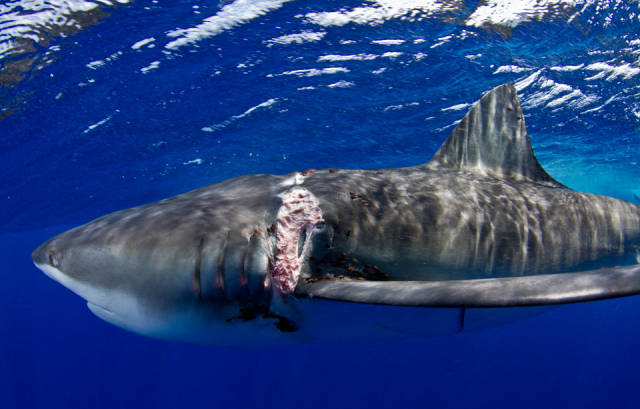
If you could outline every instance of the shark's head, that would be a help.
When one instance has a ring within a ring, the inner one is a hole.
[[[52,238],[34,250],[32,257],[36,266],[46,274],[86,300],[91,311],[106,321],[129,330],[154,337],[223,344],[234,344],[234,339],[219,340],[233,333],[244,333],[247,321],[263,328],[266,335],[276,337],[287,325],[272,309],[273,295],[287,295],[293,291],[301,267],[297,257],[306,257],[309,249],[296,243],[297,237],[308,235],[322,220],[313,199],[304,189],[288,188],[280,183],[280,178],[264,175],[254,175],[230,180],[158,202],[109,214]]]
[[[193,281],[198,244],[185,243],[179,246],[170,246],[175,243],[170,237],[170,230],[141,242],[138,235],[112,216],[110,220],[99,219],[77,228],[63,233],[47,241],[33,251],[32,258],[35,265],[47,275],[86,300],[90,310],[104,320],[137,333],[164,338],[174,338],[168,331],[180,330],[180,325],[190,325],[183,320],[190,315],[198,305],[203,303]],[[115,214],[127,218],[126,211]]]
[[[120,280],[121,271],[110,267],[106,270],[98,268],[99,264],[107,265],[112,264],[115,259],[111,254],[108,247],[89,242],[82,243],[78,238],[74,239],[73,230],[66,233],[61,234],[47,241],[34,250],[32,254],[32,259],[35,265],[48,276],[57,281],[92,304],[106,308],[115,303],[109,289]]]

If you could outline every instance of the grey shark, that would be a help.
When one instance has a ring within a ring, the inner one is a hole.
[[[91,311],[104,320],[140,334],[167,339],[232,346],[261,345],[364,338],[407,337],[453,333],[466,329],[490,326],[550,305],[640,294],[640,267],[637,260],[640,241],[640,206],[614,198],[573,191],[550,177],[534,157],[514,86],[504,84],[488,92],[468,112],[429,163],[415,167],[377,170],[314,169],[285,175],[249,175],[231,179],[150,204],[109,214],[50,239],[35,250],[31,257],[39,269],[85,299]]]

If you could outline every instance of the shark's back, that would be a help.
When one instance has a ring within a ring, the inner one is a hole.
[[[512,85],[502,85],[484,96],[461,121],[430,162],[421,166],[399,169],[336,172],[318,171],[303,182],[320,200],[326,217],[338,229],[330,240],[340,253],[378,267],[389,280],[432,280],[514,276],[573,271],[593,266],[592,261],[612,265],[635,261],[636,246],[640,240],[640,206],[617,199],[573,191],[550,177],[535,158],[529,139],[515,89]],[[336,254],[320,255],[314,267],[324,272],[336,263]]]

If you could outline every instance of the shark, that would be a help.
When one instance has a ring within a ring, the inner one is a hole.
[[[283,175],[258,174],[237,177],[159,201],[112,213],[55,236],[34,250],[31,257],[38,269],[85,299],[91,312],[110,323],[136,333],[161,339],[229,346],[260,346],[311,342],[441,335],[498,325],[538,313],[556,305],[640,294],[640,205],[606,196],[573,191],[551,177],[535,158],[515,86],[506,83],[491,90],[472,106],[430,161],[415,167],[367,170],[315,169]]]

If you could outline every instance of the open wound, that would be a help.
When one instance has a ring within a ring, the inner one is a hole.
[[[281,294],[289,294],[295,290],[303,263],[309,252],[311,240],[317,225],[324,222],[317,198],[309,191],[299,186],[295,186],[280,195],[282,199],[282,205],[278,211],[276,225],[276,252],[269,266],[271,282]]]

